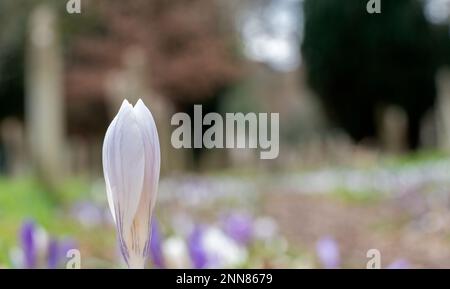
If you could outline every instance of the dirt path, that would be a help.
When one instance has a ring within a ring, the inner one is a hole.
[[[410,213],[401,200],[380,201],[375,204],[349,203],[331,197],[288,194],[268,194],[265,199],[264,212],[272,216],[279,222],[281,231],[287,238],[291,245],[301,244],[314,251],[316,241],[326,235],[332,236],[338,241],[345,268],[365,268],[367,262],[366,253],[368,249],[375,248],[380,250],[383,268],[396,259],[406,259],[412,267],[423,268],[450,268],[450,230],[450,219],[448,211],[439,212],[425,211],[418,216]]]

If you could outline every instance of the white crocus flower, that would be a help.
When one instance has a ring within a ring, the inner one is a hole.
[[[143,268],[150,243],[151,227],[151,218],[156,199],[160,168],[160,148],[157,130],[152,114],[140,99],[134,107],[125,99],[118,113],[108,128],[103,145],[103,166],[108,202],[117,228],[121,251],[127,264],[131,268]]]
[[[202,240],[202,245],[208,257],[209,261],[208,267],[213,268],[231,268],[242,265],[247,259],[248,254],[245,248],[241,246],[222,232],[222,231],[214,227],[210,227],[205,233]]]
[[[188,248],[182,237],[174,236],[169,238],[163,243],[162,247],[162,251],[167,268],[174,269],[185,269],[191,267]]]

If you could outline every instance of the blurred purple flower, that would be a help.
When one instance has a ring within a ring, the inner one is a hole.
[[[94,204],[87,201],[77,203],[72,207],[71,211],[71,215],[79,222],[86,227],[93,227],[101,225],[104,220],[104,216],[102,208],[101,208]]]
[[[397,259],[389,265],[388,265],[387,269],[406,269],[410,268],[410,265],[408,261],[404,259]]]
[[[323,268],[328,269],[334,269],[339,267],[340,263],[340,255],[338,245],[334,239],[330,237],[323,237],[318,241],[316,245],[316,249],[317,255],[321,264]]]
[[[152,228],[151,229],[150,252],[151,259],[153,263],[154,266],[158,268],[163,268],[165,267],[163,254],[162,249],[162,244],[161,235],[158,224],[155,218],[153,218],[151,224]]]
[[[204,229],[200,226],[196,226],[192,232],[188,239],[188,248],[192,264],[194,268],[199,269],[205,268],[207,264],[207,254],[204,247],[203,246],[203,241],[202,241],[204,233]]]
[[[252,217],[245,213],[233,213],[226,216],[223,220],[223,229],[226,234],[237,242],[244,245],[248,243],[251,239],[253,234],[253,222]]]
[[[24,266],[27,268],[34,268],[36,265],[37,257],[37,253],[35,237],[35,229],[36,231],[35,225],[33,221],[25,221],[22,226],[20,232],[20,236],[21,244],[24,255]]]
[[[78,247],[76,241],[70,238],[65,238],[59,242],[59,247],[60,257],[59,255],[60,261],[58,262],[62,262],[66,261],[69,256],[67,256],[67,252],[70,250],[79,248]]]
[[[49,242],[47,254],[47,264],[49,269],[55,269],[58,267],[61,257],[61,248],[57,240],[53,239]]]
[[[75,241],[73,239],[67,238],[69,239],[65,239],[61,241],[60,242],[60,251],[62,255],[62,258],[66,258],[67,252],[72,249],[77,249],[77,245]]]

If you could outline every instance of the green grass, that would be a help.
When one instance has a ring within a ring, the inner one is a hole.
[[[0,223],[7,219],[9,221],[22,219],[24,216],[28,216],[40,222],[45,222],[51,219],[54,204],[52,200],[39,183],[30,178],[24,179],[0,179]]]
[[[19,178],[8,178],[2,177],[0,180],[0,265],[9,265],[9,250],[14,247],[19,245],[19,241],[18,236],[22,223],[27,220],[32,220],[47,230],[50,235],[60,237],[78,235],[79,227],[74,221],[64,216],[64,210],[72,203],[81,198],[85,197],[87,190],[87,186],[81,180],[72,180],[65,182],[63,191],[58,192],[58,204],[52,195],[37,181],[31,177]]]
[[[346,202],[353,204],[374,204],[382,200],[383,199],[383,195],[378,192],[370,191],[355,191],[349,190],[345,188],[337,188],[335,191],[331,192],[331,196],[343,201]]]
[[[417,165],[428,162],[437,161],[444,159],[450,159],[450,154],[442,151],[436,150],[419,150],[421,151],[414,152],[399,156],[392,157],[386,160],[386,164],[395,168],[400,168],[410,166]]]

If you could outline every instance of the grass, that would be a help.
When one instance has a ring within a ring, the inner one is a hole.
[[[414,152],[407,154],[399,156],[392,157],[386,160],[386,165],[391,166],[394,168],[400,168],[417,165],[428,162],[437,161],[445,159],[449,159],[450,155],[444,151],[434,150],[419,150],[421,151]]]
[[[382,200],[383,199],[383,195],[377,192],[371,191],[354,191],[344,188],[337,188],[336,190],[330,193],[330,196],[334,197],[340,200],[353,204],[374,204]]]
[[[69,180],[64,187],[64,191],[59,192],[62,203],[56,203],[52,197],[38,181],[31,177],[17,178],[6,178],[2,177],[0,180],[0,265],[4,264],[9,265],[9,250],[19,245],[19,241],[18,236],[22,223],[27,220],[32,220],[37,224],[44,227],[52,236],[68,236],[77,235],[79,231],[79,226],[72,220],[64,217],[64,212],[65,204],[73,203],[77,198],[82,198],[85,194],[87,186],[80,180]]]

